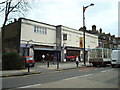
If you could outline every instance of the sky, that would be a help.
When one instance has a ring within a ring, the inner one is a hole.
[[[53,25],[61,25],[65,26],[79,30],[83,25],[83,6],[87,6],[91,4],[92,3],[94,3],[94,6],[91,6],[86,9],[85,14],[85,25],[88,31],[92,29],[92,25],[96,25],[98,31],[101,27],[104,33],[105,32],[106,34],[109,33],[112,35],[114,35],[118,36],[118,4],[119,0],[34,0],[33,7],[28,13],[25,17],[26,18],[42,22]]]

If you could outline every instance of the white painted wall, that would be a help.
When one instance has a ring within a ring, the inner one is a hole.
[[[56,42],[56,27],[48,25],[47,25],[40,23],[35,22],[22,19],[21,30],[21,40],[28,40],[26,41],[33,40],[35,42],[43,42],[41,43],[35,43],[37,44],[44,45],[55,46],[55,44],[52,44]],[[34,26],[40,27],[44,27],[47,28],[47,34],[42,34],[34,32]],[[20,43],[24,43],[26,42],[22,42]]]
[[[34,43],[32,44],[45,45],[54,46],[57,44],[52,44],[56,42],[56,27],[52,25],[42,23],[29,20],[22,19],[21,30],[21,40],[27,40],[25,41],[33,40],[35,42],[43,42],[41,43]],[[65,46],[78,47],[80,47],[80,37],[83,37],[83,32],[78,30],[63,26],[62,25],[62,29],[61,33],[62,33],[61,35],[62,39],[61,43],[62,41],[62,47],[63,45],[63,34],[66,33],[67,33],[67,41],[64,43],[66,43]],[[98,45],[98,36],[96,36],[92,34],[86,33],[86,48],[91,48],[89,49],[96,48]],[[34,32],[34,26],[41,27],[43,27],[47,28],[47,34],[41,34]],[[22,41],[21,41],[21,43],[27,43]]]
[[[68,27],[62,26],[62,46],[63,44],[63,35],[64,33],[67,34],[67,41],[64,42],[66,43],[65,46],[79,47],[80,47],[80,37],[83,37],[83,32],[81,31],[76,30]],[[85,43],[86,41],[85,47],[88,48],[93,49],[91,48],[96,48],[98,45],[98,36],[92,34],[86,33],[85,34]]]
[[[86,46],[85,44],[86,48],[88,48],[92,49],[97,47],[98,45],[98,36],[91,34],[87,33],[85,34],[86,36],[85,41],[86,39]]]

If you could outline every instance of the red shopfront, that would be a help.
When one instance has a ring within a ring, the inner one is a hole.
[[[75,60],[78,55],[80,61],[80,54],[81,50],[79,49],[69,49],[69,47],[66,51],[66,60],[69,61],[75,61]]]

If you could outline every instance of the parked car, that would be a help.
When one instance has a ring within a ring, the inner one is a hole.
[[[29,66],[30,67],[34,67],[35,63],[35,62],[34,58],[29,56],[25,56],[25,66],[28,67]]]
[[[112,67],[119,66],[120,66],[120,50],[113,50],[111,54],[111,65]]]

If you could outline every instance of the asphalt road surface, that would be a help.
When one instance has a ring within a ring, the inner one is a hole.
[[[52,73],[36,75],[28,76],[23,76],[7,78],[3,78],[2,83],[3,88],[10,89],[14,90],[12,89],[29,88],[118,88],[118,81],[119,77],[118,70],[120,68],[104,67],[83,67],[85,68],[80,68],[72,70],[57,71]]]

